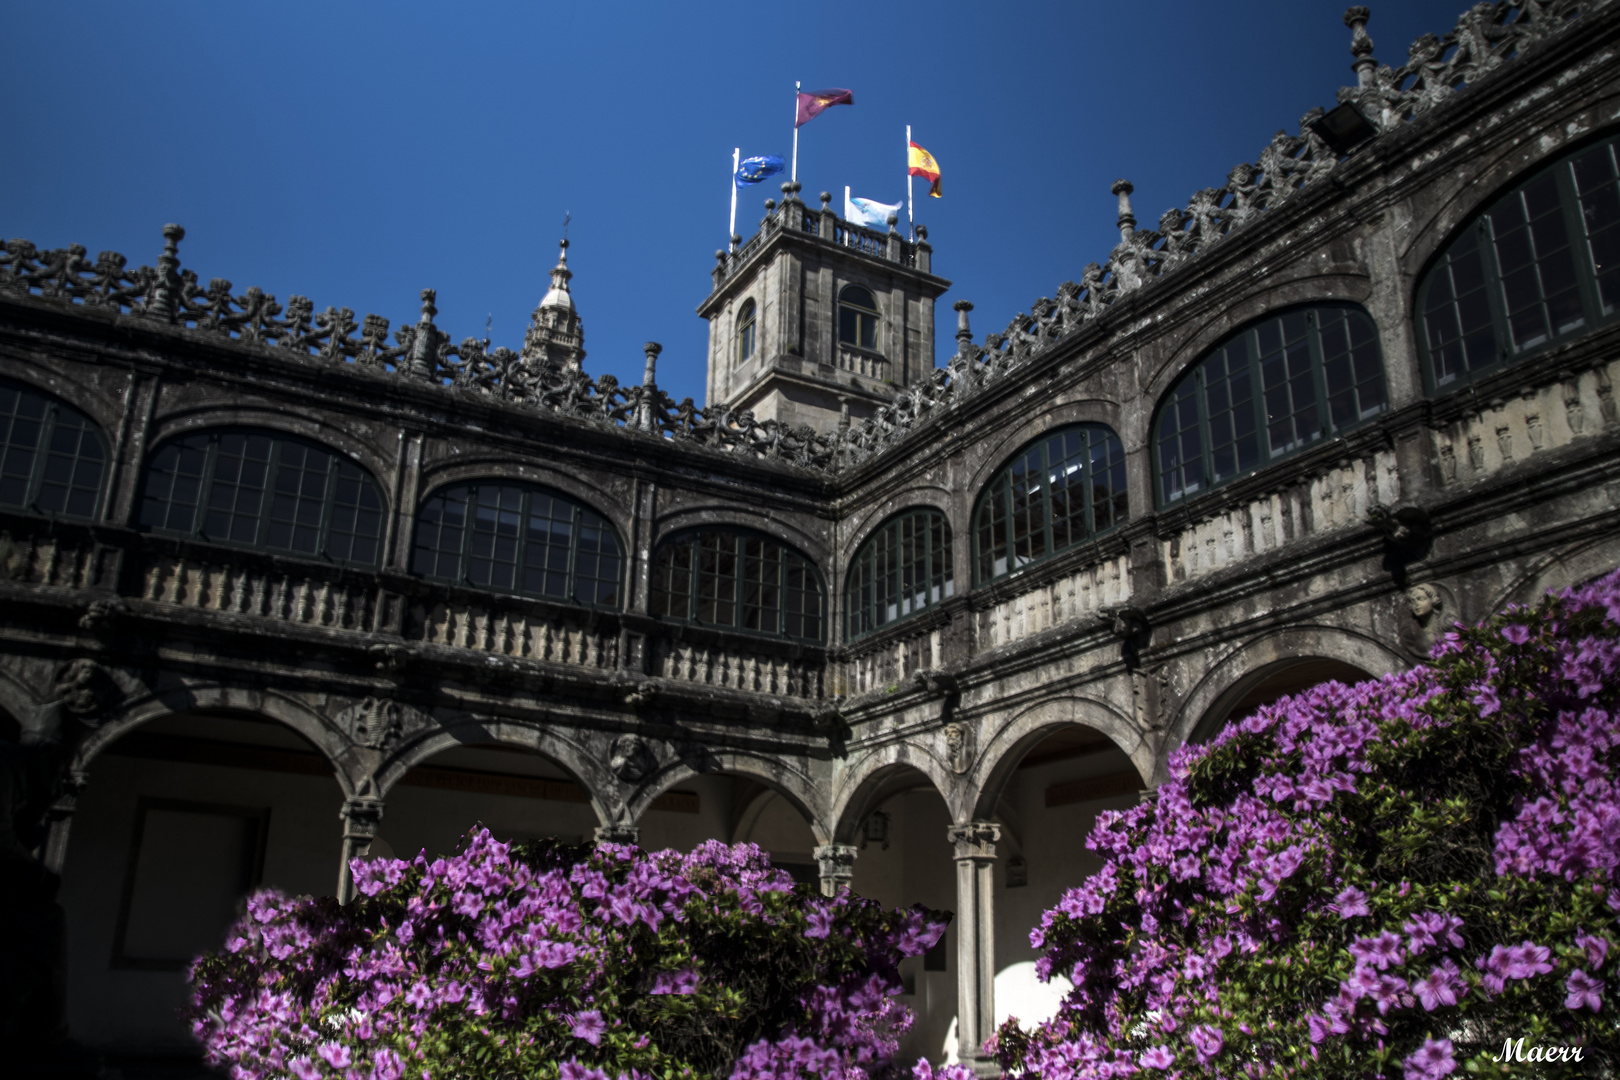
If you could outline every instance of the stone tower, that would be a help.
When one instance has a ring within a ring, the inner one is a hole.
[[[525,359],[559,369],[580,368],[586,354],[583,345],[583,326],[574,305],[569,286],[572,275],[566,261],[569,241],[565,238],[560,241],[559,261],[550,273],[551,287],[531,315],[531,322],[526,332],[522,353]]]
[[[707,401],[792,426],[808,424],[824,433],[835,428],[845,407],[852,418],[864,420],[902,388],[929,377],[934,367],[934,302],[951,284],[931,273],[931,248],[921,225],[913,242],[903,237],[892,218],[886,233],[841,220],[830,207],[831,196],[823,191],[819,210],[808,208],[799,198],[800,184],[786,183],[780,207],[770,199],[758,232],[744,243],[734,236],[731,250],[717,252],[712,292],[697,310],[710,323]]]

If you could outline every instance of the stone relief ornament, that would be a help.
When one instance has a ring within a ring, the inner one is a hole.
[[[1399,619],[1399,632],[1401,643],[1411,654],[1425,657],[1433,647],[1446,620],[1443,614],[1446,604],[1444,595],[1436,585],[1429,583],[1420,583],[1405,590],[1404,599],[1409,617]]]
[[[85,722],[99,716],[113,706],[123,695],[110,673],[98,663],[85,657],[69,661],[58,673],[54,681],[53,693],[64,709]]]
[[[650,774],[657,768],[657,759],[651,747],[639,736],[632,734],[624,734],[617,737],[612,744],[609,759],[609,768],[620,781],[626,783],[636,783]]]
[[[335,717],[337,723],[353,742],[375,750],[385,750],[397,744],[405,735],[429,726],[432,722],[423,712],[409,705],[384,697],[368,697],[341,710]]]
[[[960,775],[967,773],[972,766],[975,756],[974,731],[971,725],[961,722],[954,722],[945,725],[944,732],[946,740],[947,756],[950,767],[955,774]]]

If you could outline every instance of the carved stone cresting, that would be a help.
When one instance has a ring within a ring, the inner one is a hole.
[[[952,772],[958,775],[966,774],[971,768],[976,755],[975,745],[975,734],[972,725],[961,721],[945,724],[944,731],[946,741],[947,759]]]

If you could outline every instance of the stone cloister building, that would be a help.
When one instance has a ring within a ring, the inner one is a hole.
[[[1148,229],[1118,182],[1120,245],[977,344],[962,300],[955,352],[934,364],[932,304],[945,290],[927,240],[847,224],[788,184],[753,238],[717,255],[710,297],[710,403],[673,402],[656,387],[656,344],[640,387],[588,376],[565,250],[520,351],[444,337],[430,294],[407,325],[200,278],[182,264],[177,226],[153,266],[10,240],[0,261],[0,716],[13,743],[64,713],[81,731],[35,854],[57,874],[67,916],[69,1020],[77,1039],[112,1053],[185,1050],[175,1013],[186,958],[214,945],[246,888],[349,893],[348,859],[445,851],[476,821],[505,836],[588,835],[683,847],[708,839],[757,841],[796,874],[894,903],[921,901],[956,911],[945,948],[907,965],[915,1053],[968,1059],[1028,982],[1027,928],[1095,865],[1080,842],[1099,812],[1130,806],[1165,777],[1169,754],[1258,705],[1326,678],[1376,677],[1415,664],[1445,627],[1620,565],[1620,318],[1620,8],[1593,0],[1479,4],[1393,67],[1377,62],[1364,8],[1349,10],[1355,85]]]

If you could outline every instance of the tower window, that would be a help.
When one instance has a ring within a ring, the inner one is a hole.
[[[841,343],[874,352],[881,352],[880,321],[881,317],[873,294],[862,285],[848,285],[839,293],[839,339]]]
[[[738,366],[747,362],[753,357],[756,345],[757,307],[754,300],[749,299],[742,306],[737,317],[736,329],[737,335],[737,360]]]
[[[0,506],[70,518],[91,519],[97,510],[107,452],[99,430],[90,418],[68,404],[21,383],[0,379]]]

